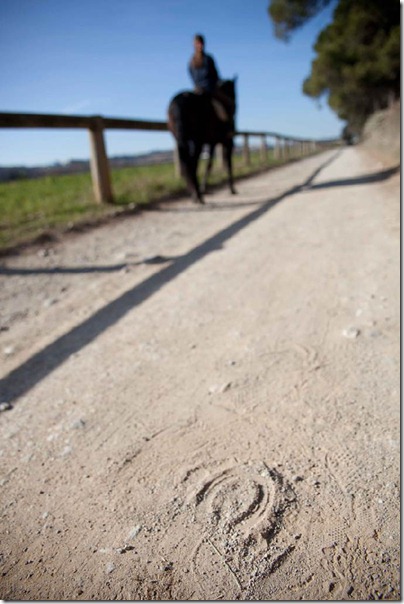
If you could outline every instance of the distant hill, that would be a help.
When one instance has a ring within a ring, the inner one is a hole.
[[[90,164],[88,160],[79,160],[73,159],[66,163],[57,163],[47,166],[30,167],[22,166],[0,167],[0,182],[4,182],[21,179],[35,178],[52,175],[71,174],[75,173],[86,172],[90,170]],[[118,168],[167,163],[173,161],[173,151],[152,151],[145,154],[116,156],[108,158],[111,168]]]

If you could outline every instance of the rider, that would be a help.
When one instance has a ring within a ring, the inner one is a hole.
[[[211,98],[216,113],[219,118],[224,121],[228,121],[230,116],[227,113],[225,104],[226,100],[220,92],[217,87],[220,78],[216,66],[215,62],[212,56],[205,53],[205,41],[203,35],[197,34],[194,37],[194,54],[191,59],[188,66],[188,70],[195,87],[195,93],[200,94],[204,94]]]

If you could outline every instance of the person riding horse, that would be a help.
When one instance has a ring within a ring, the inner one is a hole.
[[[233,183],[232,160],[234,145],[236,105],[236,78],[228,80],[220,80],[214,60],[204,52],[204,37],[198,34],[194,39],[195,52],[189,64],[189,72],[194,83],[195,91],[183,91],[176,94],[170,101],[167,112],[168,126],[176,141],[177,153],[181,174],[186,182],[188,189],[196,203],[204,203],[203,195],[206,191],[213,160],[215,147],[219,144],[222,146],[224,163],[227,169],[229,190],[232,194],[236,193]],[[199,183],[198,170],[198,162],[204,146],[209,146],[209,156],[202,184]]]
[[[219,76],[215,61],[211,55],[205,53],[205,38],[200,34],[194,35],[194,53],[188,65],[188,70],[195,87],[194,92],[205,96],[208,102],[212,104],[215,112],[219,119],[227,123],[231,118],[232,113],[229,106],[229,100],[218,88]]]

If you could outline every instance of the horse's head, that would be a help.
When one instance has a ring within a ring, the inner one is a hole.
[[[218,86],[218,87],[223,94],[224,94],[235,103],[236,99],[236,78],[232,79],[219,81]]]
[[[231,116],[234,118],[236,111],[236,84],[237,76],[233,79],[219,81],[217,86],[224,98],[228,100],[224,103]]]

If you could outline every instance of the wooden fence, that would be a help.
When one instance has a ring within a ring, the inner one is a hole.
[[[101,203],[113,201],[110,172],[104,137],[104,130],[111,129],[158,131],[168,131],[168,123],[161,121],[149,121],[120,118],[111,118],[100,116],[79,116],[40,114],[27,114],[3,112],[0,115],[0,128],[60,128],[87,129],[89,133],[91,154],[90,163],[94,194],[97,202]],[[243,138],[242,152],[245,165],[250,165],[250,137],[257,137],[261,140],[260,149],[261,160],[264,164],[267,160],[268,152],[267,138],[273,139],[274,156],[278,159],[288,159],[302,157],[336,141],[332,140],[310,140],[292,137],[273,132],[265,132],[237,131],[234,136]],[[176,171],[179,175],[178,155],[174,153]]]

